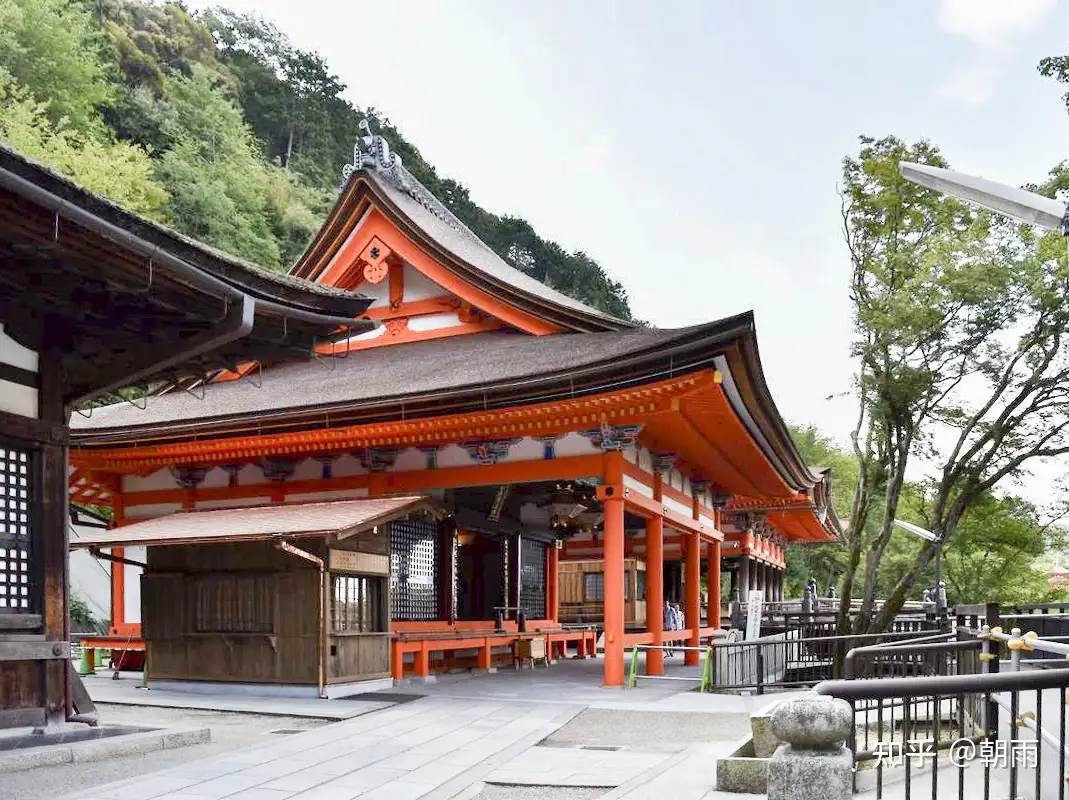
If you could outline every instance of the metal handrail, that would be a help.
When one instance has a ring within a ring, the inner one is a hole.
[[[982,642],[975,640],[956,641],[951,638],[954,634],[936,634],[909,640],[903,644],[880,644],[854,648],[848,651],[844,659],[843,674],[845,679],[853,679],[857,677],[854,669],[856,660],[864,655],[877,654],[892,654],[903,651],[916,652],[946,652],[960,650],[980,649]]]
[[[1023,672],[1006,672],[957,676],[932,676],[889,678],[874,680],[857,679],[824,681],[816,685],[813,690],[817,694],[841,698],[847,700],[897,698],[924,696],[945,696],[966,694],[991,693],[1002,691],[1025,691],[1064,688],[1069,688],[1069,670],[1044,670]]]

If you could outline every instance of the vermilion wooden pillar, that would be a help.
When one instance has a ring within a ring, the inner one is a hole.
[[[684,587],[685,601],[684,618],[690,632],[688,646],[696,648],[700,646],[700,630],[701,626],[700,611],[700,535],[697,533],[685,534],[686,562],[685,567],[686,571]],[[684,664],[692,666],[698,665],[700,661],[700,653],[696,650],[687,650],[684,655]]]
[[[707,618],[708,626],[715,629],[720,627],[720,615],[721,607],[720,600],[721,588],[720,583],[721,567],[720,563],[721,553],[721,546],[719,540],[709,543],[708,553],[707,576],[707,588],[708,592],[707,605]]]
[[[646,578],[646,628],[652,635],[652,645],[657,646],[663,645],[664,592],[663,518],[659,517],[647,519],[646,526],[646,557],[647,561]],[[662,675],[664,671],[663,649],[646,650],[646,675]]]
[[[604,680],[606,686],[624,686],[624,652],[623,647],[624,623],[624,511],[622,454],[617,451],[605,453],[605,492],[613,491],[603,500],[604,520],[604,601],[605,647]]]

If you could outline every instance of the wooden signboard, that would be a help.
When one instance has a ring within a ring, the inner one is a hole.
[[[389,556],[353,551],[331,549],[329,555],[329,570],[334,571],[355,572],[374,575],[389,575]]]

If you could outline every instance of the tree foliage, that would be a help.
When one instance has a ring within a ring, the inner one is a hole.
[[[88,11],[80,5],[62,0],[0,0],[0,64],[17,84],[29,89],[46,108],[53,125],[63,121],[76,130],[85,131],[99,123],[98,109],[113,98],[114,88],[109,80],[108,67],[102,52],[104,37]]]
[[[33,147],[36,158],[81,181],[88,172],[97,178],[91,187],[134,209],[174,224],[180,231],[232,253],[281,270],[295,261],[326,215],[338,189],[342,168],[350,159],[361,118],[369,114],[414,175],[502,257],[535,278],[611,314],[630,317],[625,291],[587,253],[572,253],[538,236],[524,219],[491,214],[478,206],[460,183],[439,176],[414,145],[372,108],[363,109],[343,97],[346,87],[320,55],[294,47],[285,34],[263,19],[218,8],[197,16],[178,3],[140,0],[0,0],[0,68],[6,69],[5,97],[36,103],[52,128],[35,121],[32,130],[50,130],[49,145]],[[106,162],[115,157],[115,186],[105,186]],[[21,119],[4,119],[8,129],[27,127]],[[8,99],[3,113],[14,115]]]
[[[46,164],[92,190],[131,210],[161,221],[168,221],[167,208],[169,197],[165,188],[154,179],[152,162],[145,151],[130,143],[112,140],[102,133],[80,133],[71,129],[64,119],[55,125],[47,114],[47,109],[26,91],[15,84],[0,70],[0,138],[33,160]]]
[[[936,466],[931,481],[923,487],[924,526],[949,543],[968,512],[1005,481],[1021,475],[1036,460],[1069,453],[1069,365],[1064,339],[1069,317],[1064,255],[1050,240],[904,180],[896,168],[902,159],[946,167],[938,150],[925,141],[909,146],[892,136],[881,140],[863,139],[859,156],[844,160],[842,189],[844,232],[852,264],[860,414],[851,439],[858,466],[858,484],[843,541],[849,559],[842,583],[842,596],[861,596],[862,606],[854,624],[855,631],[884,629],[931,562],[938,544],[921,545],[911,568],[897,573],[887,588],[883,610],[873,611],[906,482],[907,466],[917,457]]]

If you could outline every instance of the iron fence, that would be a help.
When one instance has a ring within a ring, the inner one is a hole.
[[[928,631],[903,631],[873,634],[806,636],[804,629],[774,634],[747,641],[717,641],[713,643],[711,672],[716,689],[755,689],[759,694],[770,688],[806,687],[839,676],[846,653],[852,649],[868,645],[890,642],[907,642],[918,643],[947,638],[945,634]]]
[[[884,644],[857,648],[847,655],[845,667],[852,679],[821,682],[813,691],[848,701],[856,720],[847,744],[855,758],[855,788],[882,798],[885,791],[902,798],[955,796],[961,800],[1066,798],[1066,706],[1069,670],[1032,669],[1024,656],[1035,651],[1069,654],[1069,645],[1014,631],[1008,634],[986,627],[980,631],[959,629],[957,641]],[[1002,644],[1009,655],[1008,670],[999,671]],[[888,677],[883,665],[893,664],[894,677]]]

